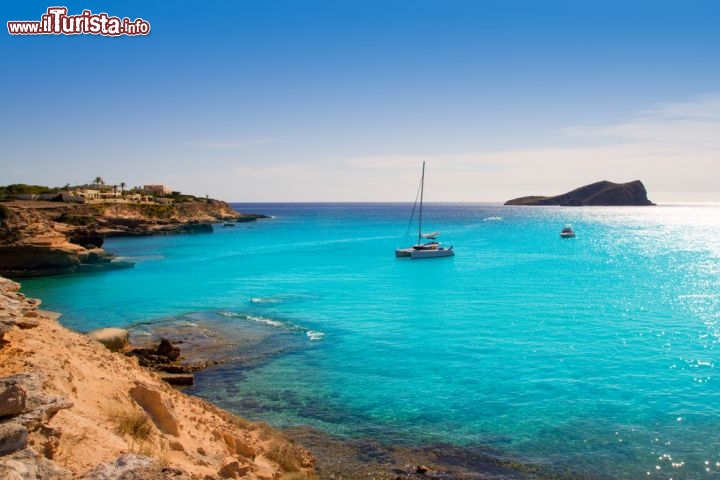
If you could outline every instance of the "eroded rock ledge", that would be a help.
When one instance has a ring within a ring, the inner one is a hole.
[[[109,351],[101,344],[83,335],[67,330],[56,321],[57,316],[38,309],[39,301],[25,298],[16,283],[0,277],[0,479],[63,479],[104,480],[123,478],[202,480],[233,478],[276,480],[283,478],[314,479],[314,460],[309,453],[266,425],[248,422],[199,399],[174,390],[156,375],[139,366],[137,360]]]
[[[185,233],[208,233],[213,231],[212,222],[239,222],[252,221],[265,216],[240,214],[224,202],[208,200],[170,205],[150,204],[80,204],[34,201],[17,201],[0,203],[0,275],[15,278],[126,268],[133,267],[132,262],[125,261],[102,249],[104,238],[111,236],[137,236]]]

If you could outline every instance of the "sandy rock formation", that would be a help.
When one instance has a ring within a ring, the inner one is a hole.
[[[113,255],[93,245],[86,245],[90,248],[72,243],[66,233],[45,213],[40,209],[19,207],[13,208],[0,204],[0,274],[15,277],[24,277],[72,273],[79,270],[103,270],[128,267],[133,265],[127,262],[115,262]]]
[[[144,480],[148,479],[157,480],[192,480],[193,477],[181,469],[159,465],[156,461],[149,457],[132,454],[124,454],[114,461],[100,465],[81,477],[80,480],[115,480],[119,479],[126,480]]]
[[[155,374],[139,366],[137,360],[108,350],[102,345],[86,336],[67,330],[56,321],[57,316],[38,310],[38,302],[24,298],[15,283],[0,277],[0,324],[7,326],[0,344],[0,376],[7,387],[0,394],[6,401],[2,407],[16,417],[3,417],[4,430],[0,430],[0,437],[8,444],[0,458],[0,478],[49,479],[81,478],[85,480],[102,480],[119,477],[131,479],[151,478],[207,480],[225,478],[262,479],[266,480],[314,478],[314,461],[310,454],[266,425],[248,422],[197,398],[185,395],[166,384]],[[34,320],[35,327],[19,328],[27,320]],[[25,408],[21,403],[25,391]]]
[[[100,343],[112,352],[118,352],[129,348],[129,333],[127,330],[118,328],[103,328],[88,332],[88,337]]]
[[[163,433],[177,437],[180,435],[180,427],[172,404],[168,399],[163,397],[162,393],[158,390],[144,383],[138,382],[129,392],[131,397],[145,412],[153,422],[158,429]]]
[[[69,480],[73,478],[72,472],[59,466],[54,462],[37,453],[33,448],[26,448],[8,455],[0,456],[0,477],[4,480]]]

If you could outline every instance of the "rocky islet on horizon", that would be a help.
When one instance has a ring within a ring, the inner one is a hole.
[[[517,198],[506,201],[504,205],[541,206],[645,206],[656,205],[648,199],[646,189],[640,180],[623,183],[615,183],[604,180],[587,185],[557,196],[529,196]]]

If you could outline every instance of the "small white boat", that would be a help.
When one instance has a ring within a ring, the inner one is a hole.
[[[425,162],[423,162],[420,190],[419,214],[417,243],[407,248],[400,248],[395,250],[395,257],[409,257],[412,259],[436,258],[443,257],[454,256],[454,251],[452,246],[446,247],[443,246],[436,240],[440,233],[436,232],[425,234],[422,233],[423,194],[424,188],[424,180]],[[413,214],[416,208],[413,207]]]
[[[574,238],[576,235],[574,231],[573,230],[571,225],[565,225],[565,226],[560,233],[560,237],[563,238]]]

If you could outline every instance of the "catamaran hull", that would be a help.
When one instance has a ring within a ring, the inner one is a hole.
[[[444,248],[432,250],[412,250],[410,253],[410,257],[413,259],[417,259],[436,258],[454,256],[454,251],[451,246],[450,248]]]
[[[413,250],[412,248],[408,248],[404,249],[396,249],[395,254],[396,257],[411,257],[411,254]]]

